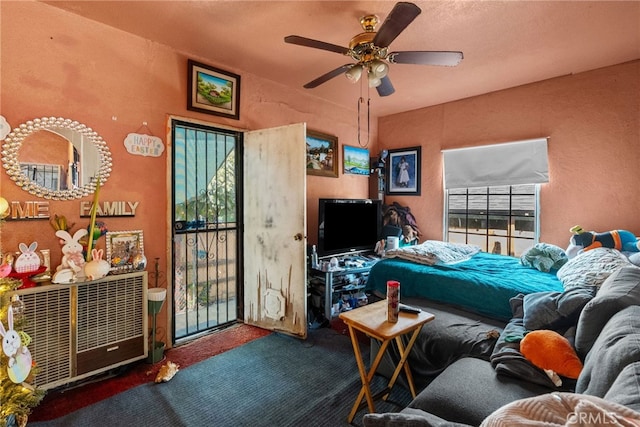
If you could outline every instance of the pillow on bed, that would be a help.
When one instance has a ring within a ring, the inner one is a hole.
[[[615,271],[624,266],[632,265],[627,258],[618,250],[607,248],[597,248],[582,253],[571,259],[558,270],[557,276],[565,289],[576,287],[592,286],[598,287]]]
[[[567,255],[563,249],[555,245],[544,243],[538,243],[528,249],[521,255],[520,260],[522,265],[535,268],[543,272],[548,272],[554,269],[558,269],[564,265],[568,260]]]

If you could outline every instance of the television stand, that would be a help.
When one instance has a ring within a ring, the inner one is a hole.
[[[338,261],[339,268],[309,268],[309,285],[311,289],[311,295],[316,297],[311,305],[323,309],[324,317],[329,321],[345,310],[348,304],[349,310],[368,303],[364,291],[370,270],[379,259],[373,254],[360,254],[352,254],[335,257]],[[321,267],[330,261],[330,257],[319,260]]]

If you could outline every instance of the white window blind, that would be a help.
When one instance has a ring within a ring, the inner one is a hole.
[[[549,182],[547,151],[547,138],[540,138],[528,140],[458,149],[443,150],[444,164],[444,184],[446,189],[505,185],[534,184]]]

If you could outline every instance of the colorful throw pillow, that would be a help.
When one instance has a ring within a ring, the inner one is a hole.
[[[520,351],[524,357],[537,367],[546,370],[550,370],[562,376],[572,379],[577,379],[580,374],[583,366],[575,351],[568,340],[557,332],[550,330],[536,330],[526,334],[520,343]]]

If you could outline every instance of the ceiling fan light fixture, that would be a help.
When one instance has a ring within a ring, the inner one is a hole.
[[[356,65],[355,65],[345,72],[345,75],[348,80],[352,83],[357,83],[360,78],[362,74],[363,69],[362,65],[358,64]]]
[[[388,73],[389,69],[389,67],[387,63],[379,59],[375,59],[377,60],[372,61],[370,68],[371,71],[375,76],[376,77],[380,79],[384,78]]]
[[[382,81],[381,79],[377,77],[372,73],[370,72],[368,76],[368,86],[371,88],[375,88],[381,85]]]

